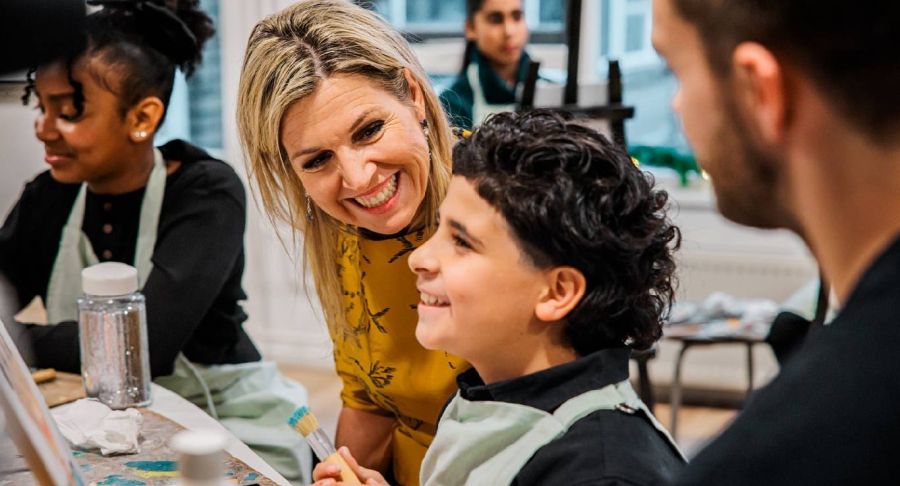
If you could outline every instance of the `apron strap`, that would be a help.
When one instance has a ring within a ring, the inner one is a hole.
[[[473,93],[473,104],[472,111],[473,115],[472,124],[473,128],[480,124],[490,115],[496,113],[514,111],[516,108],[516,103],[506,104],[489,104],[486,100],[480,81],[479,71],[480,67],[475,63],[470,63],[466,71],[467,78]]]
[[[47,289],[47,306],[48,324],[54,324],[77,319],[77,299],[82,295],[81,270],[99,262],[88,237],[83,233],[82,228],[85,210],[87,185],[82,183],[63,230]],[[142,201],[136,246],[134,266],[138,269],[139,285],[142,289],[152,269],[152,257],[158,230],[158,223],[165,191],[166,177],[165,161],[159,149],[154,149],[154,165],[149,178]]]
[[[671,437],[652,415],[634,391],[629,381],[624,381],[586,392],[565,402],[552,415],[524,405],[496,402],[470,402],[456,395],[441,418],[439,432],[427,454],[422,466],[422,483],[428,485],[449,483],[484,484],[509,484],[540,448],[564,435],[574,423],[597,410],[619,410],[623,413],[634,414],[640,412],[682,458],[683,456]]]
[[[498,479],[511,481],[538,450],[545,445],[562,436],[577,422],[586,416],[598,411],[607,410],[618,410],[623,413],[633,414],[637,411],[641,411],[643,416],[662,436],[681,459],[685,461],[685,457],[669,433],[657,420],[645,405],[636,393],[628,380],[608,385],[600,389],[588,391],[565,402],[553,413],[552,417],[559,425],[559,432],[552,436],[548,434],[543,436],[541,441],[532,442],[528,448],[517,450],[518,454],[510,454],[511,459],[502,469]],[[535,427],[540,429],[540,423]]]
[[[592,402],[597,406],[596,410],[604,410],[617,409],[625,413],[633,413],[639,410],[647,420],[666,440],[671,447],[682,459],[686,461],[685,457],[670,434],[656,418],[639,397],[631,385],[630,381],[626,380],[615,384],[608,385],[602,389],[589,391],[568,401],[558,408],[554,415],[566,424],[567,429],[578,420],[592,412],[589,408]]]
[[[138,236],[136,243],[135,260],[135,266],[138,270],[139,288],[143,288],[152,269],[152,257],[158,232],[158,224],[165,192],[165,188],[167,175],[165,161],[161,152],[158,148],[154,148],[154,168],[151,172],[141,206]]]

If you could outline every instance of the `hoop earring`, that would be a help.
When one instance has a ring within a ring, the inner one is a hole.
[[[314,216],[312,208],[312,204],[311,199],[309,195],[305,195],[306,201],[306,217],[307,221],[311,221],[310,222],[314,220]]]

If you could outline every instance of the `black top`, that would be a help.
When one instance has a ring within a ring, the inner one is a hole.
[[[681,458],[640,411],[630,414],[617,410],[602,410],[591,413],[575,423],[563,436],[541,447],[524,466],[512,484],[517,485],[647,485],[663,483],[673,477],[683,466]],[[598,351],[569,363],[515,379],[486,385],[473,367],[457,377],[461,397],[471,401],[496,401],[525,405],[551,413],[568,400],[583,393],[628,379],[629,348],[617,348]]]
[[[182,141],[175,140],[159,148],[166,159],[181,161],[181,166],[167,177],[156,242],[152,257],[153,268],[142,291],[146,298],[151,372],[153,377],[171,374],[178,351],[182,351],[189,360],[203,364],[241,363],[260,360],[260,355],[241,326],[247,316],[238,302],[247,298],[241,287],[244,258],[245,196],[242,183],[229,165]],[[26,306],[36,295],[46,300],[47,288],[64,226],[81,185],[56,182],[47,171],[29,182],[0,230],[0,269],[16,288],[21,306]],[[140,210],[144,189],[120,195],[100,195],[87,192],[83,229],[99,259],[134,264]],[[80,373],[77,322],[64,322],[54,326],[30,326],[36,366]]]
[[[838,317],[830,324],[811,334],[775,379],[752,396],[748,405],[731,427],[699,454],[679,479],[678,484],[777,485],[799,485],[894,484],[898,483],[897,452],[900,441],[900,360],[897,356],[900,345],[900,315],[896,309],[900,298],[900,240],[896,240],[864,274]]]

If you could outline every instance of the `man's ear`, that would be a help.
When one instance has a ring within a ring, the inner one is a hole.
[[[138,143],[148,140],[152,140],[154,134],[157,129],[165,111],[165,106],[161,100],[155,96],[149,96],[139,101],[130,109],[126,115],[126,119],[129,130],[129,136],[133,142]]]
[[[415,79],[409,69],[405,68],[403,70],[409,89],[409,98],[416,110],[417,120],[421,121],[426,119],[425,98],[423,90],[420,84]]]
[[[743,42],[736,47],[732,55],[732,67],[734,80],[733,87],[736,91],[736,97],[748,121],[754,124],[764,142],[779,143],[784,139],[789,121],[791,100],[784,68],[772,51],[755,42]]]
[[[563,266],[553,268],[547,271],[546,276],[547,285],[535,306],[535,315],[540,321],[551,322],[563,320],[581,300],[586,290],[586,280],[582,272],[572,267]]]

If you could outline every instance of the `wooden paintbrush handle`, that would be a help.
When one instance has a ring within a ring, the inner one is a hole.
[[[56,378],[56,374],[55,369],[51,368],[38,370],[32,373],[32,377],[35,383],[41,383],[53,380]]]
[[[339,453],[334,453],[323,462],[329,462],[340,467],[341,473],[341,481],[347,484],[362,484],[345,460],[341,457]]]

